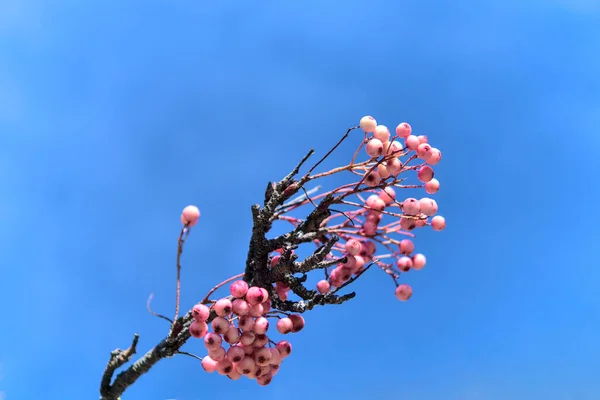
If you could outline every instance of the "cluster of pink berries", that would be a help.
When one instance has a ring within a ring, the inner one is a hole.
[[[196,338],[204,338],[204,344],[209,354],[201,359],[204,370],[210,373],[215,371],[234,380],[245,376],[251,379],[256,379],[258,384],[263,386],[268,385],[278,372],[284,358],[290,355],[293,346],[287,341],[283,340],[276,343],[271,340],[267,334],[270,324],[268,318],[276,315],[269,315],[271,304],[267,290],[256,286],[250,287],[244,280],[237,280],[230,285],[231,297],[222,298],[214,303],[210,308],[203,304],[196,304],[192,310],[193,321],[189,329],[192,336]],[[305,322],[301,315],[291,315],[283,318],[277,317],[276,330],[282,334],[298,332],[304,328]],[[212,309],[217,316],[211,322],[212,332],[209,332],[208,319]]]

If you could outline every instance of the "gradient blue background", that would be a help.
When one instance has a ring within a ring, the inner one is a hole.
[[[243,269],[251,226],[249,205],[261,201],[267,180],[281,178],[311,146],[321,154],[365,113],[390,126],[407,120],[444,152],[436,173],[443,186],[436,198],[449,225],[445,232],[419,231],[416,246],[428,256],[427,268],[405,276],[416,292],[408,303],[395,301],[391,280],[374,270],[357,283],[358,297],[344,306],[316,309],[307,316],[307,329],[293,338],[294,353],[269,388],[247,380],[233,381],[204,373],[196,360],[184,356],[161,362],[126,393],[124,400],[204,399],[246,394],[267,399],[497,400],[583,400],[600,398],[600,287],[599,237],[600,9],[598,1],[303,1],[0,1],[0,303],[2,322],[0,337],[1,388],[7,400],[97,398],[100,377],[111,350],[128,345],[134,331],[141,334],[139,349],[143,353],[166,333],[168,324],[146,313],[147,294],[155,291],[154,309],[172,313],[175,248],[181,209],[192,202],[202,208],[202,222],[189,239],[184,258],[182,305],[189,307],[217,282]],[[347,162],[353,143],[334,155],[335,163]],[[201,353],[201,343],[193,342],[185,349]]]

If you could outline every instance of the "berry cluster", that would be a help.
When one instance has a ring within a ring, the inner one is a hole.
[[[211,373],[215,371],[234,380],[245,376],[251,379],[256,379],[258,384],[263,386],[268,385],[277,373],[284,358],[290,355],[293,346],[287,341],[283,340],[276,343],[271,340],[267,334],[270,326],[269,318],[278,318],[275,329],[282,334],[302,331],[305,323],[301,315],[290,315],[283,318],[271,311],[269,295],[266,289],[254,286],[250,287],[244,280],[237,280],[230,285],[230,296],[218,300],[210,308],[203,304],[196,304],[191,311],[194,319],[189,329],[191,335],[196,338],[204,338],[204,344],[209,354],[202,358],[202,365],[205,371]],[[211,333],[207,322],[211,316],[211,310],[216,315],[210,323]]]

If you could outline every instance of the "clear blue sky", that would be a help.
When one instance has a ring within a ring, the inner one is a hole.
[[[600,272],[598,235],[600,90],[600,5],[596,0],[494,1],[253,1],[108,1],[0,1],[0,309],[2,317],[0,336],[1,389],[8,400],[97,398],[100,377],[111,349],[127,346],[134,331],[141,335],[139,350],[144,352],[168,331],[165,322],[150,316],[144,308],[148,294],[155,291],[155,310],[172,313],[175,248],[181,209],[192,202],[202,208],[202,222],[189,239],[184,257],[183,306],[190,306],[218,281],[242,271],[251,227],[249,205],[261,201],[267,180],[281,178],[311,146],[322,153],[365,113],[390,126],[407,120],[444,152],[436,172],[443,186],[436,198],[449,225],[445,233],[419,232],[416,245],[429,257],[426,269],[405,276],[416,292],[408,303],[395,301],[391,280],[374,269],[357,284],[358,297],[344,306],[317,309],[306,316],[307,328],[293,338],[294,351],[271,386],[263,388],[248,380],[233,381],[203,372],[195,359],[184,357],[163,361],[129,390],[123,400],[193,400],[247,394],[267,399],[480,400],[583,400],[600,398]],[[337,153],[334,162],[346,162],[350,151]],[[346,327],[359,321],[366,323],[365,331]],[[202,352],[197,341],[185,349]]]

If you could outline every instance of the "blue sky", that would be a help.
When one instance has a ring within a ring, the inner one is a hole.
[[[429,260],[425,269],[405,276],[415,291],[409,303],[395,301],[391,280],[374,270],[356,283],[357,297],[343,306],[317,309],[306,316],[307,328],[293,337],[294,352],[269,388],[204,373],[195,359],[183,357],[162,361],[127,392],[123,400],[189,400],[247,394],[268,399],[334,398],[388,400],[583,400],[600,398],[600,342],[600,273],[597,262],[600,190],[597,185],[600,114],[600,4],[595,1],[332,1],[328,0],[235,2],[179,1],[0,1],[0,308],[4,320],[0,334],[1,389],[7,400],[95,398],[110,350],[127,346],[134,331],[141,335],[139,350],[143,353],[166,333],[168,326],[145,311],[147,294],[155,292],[154,309],[172,313],[175,248],[181,208],[193,202],[202,209],[202,221],[189,239],[184,257],[182,304],[189,307],[217,282],[242,271],[251,227],[249,205],[261,201],[266,181],[281,178],[311,146],[321,154],[365,113],[390,126],[407,120],[443,151],[444,158],[435,171],[443,187],[436,197],[449,226],[443,233],[420,231],[415,243]],[[347,163],[352,146],[347,146],[331,162]],[[193,342],[186,349],[201,353],[201,343]],[[366,323],[364,330],[347,328],[358,321]]]

